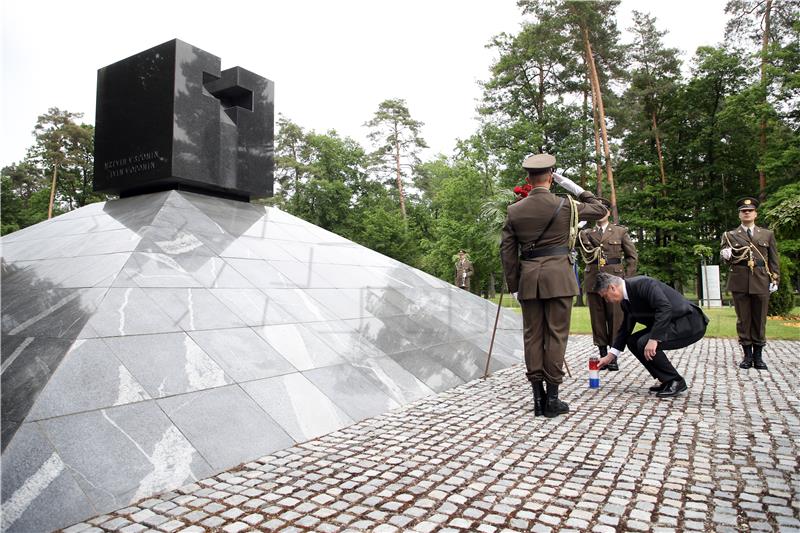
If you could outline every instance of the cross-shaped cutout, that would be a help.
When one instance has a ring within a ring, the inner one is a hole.
[[[239,77],[238,67],[225,70],[221,74],[221,78],[205,72],[203,74],[203,84],[206,90],[212,95],[219,100],[227,115],[236,123],[239,110],[244,109],[253,112],[253,91],[239,84]]]

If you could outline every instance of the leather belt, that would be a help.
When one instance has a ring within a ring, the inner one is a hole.
[[[556,246],[554,247],[549,247],[524,251],[521,254],[521,259],[525,261],[540,257],[551,256],[570,255],[570,248],[566,246]]]
[[[605,265],[614,265],[621,264],[622,260],[619,258],[610,258],[605,260]],[[594,265],[598,264],[597,260],[588,263]]]

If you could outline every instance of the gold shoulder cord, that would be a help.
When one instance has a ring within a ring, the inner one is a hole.
[[[595,247],[587,246],[583,239],[578,236],[578,226],[579,220],[578,215],[577,202],[572,197],[568,197],[570,201],[571,213],[570,243],[570,248],[574,247],[576,240],[580,245],[580,250],[579,250],[584,261],[587,265],[597,260],[599,265],[602,260],[602,250],[600,246]]]
[[[764,267],[770,279],[774,279],[774,277],[770,270],[766,259],[757,247],[750,243],[746,246],[734,246],[731,242],[729,236],[729,232],[725,232],[725,239],[732,252],[731,256],[731,260],[737,263],[743,260],[747,257],[747,265],[750,269],[751,273],[754,272],[755,264],[753,257],[753,251],[755,251],[764,263]]]

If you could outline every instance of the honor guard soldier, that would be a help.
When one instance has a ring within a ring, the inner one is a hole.
[[[527,172],[527,181],[533,187],[528,196],[509,206],[508,213],[502,232],[500,251],[505,277],[509,290],[521,303],[523,318],[523,329],[527,377],[532,383],[534,402],[534,414],[552,417],[568,412],[568,405],[558,399],[558,389],[563,380],[563,365],[569,331],[573,298],[579,291],[573,272],[571,250],[577,236],[578,220],[597,220],[606,216],[607,210],[592,193],[586,191],[572,181],[552,172],[557,160],[552,155],[538,154],[526,158],[522,166]],[[550,189],[554,181],[578,198],[581,202],[551,194]]]
[[[455,285],[469,292],[470,290],[470,281],[474,271],[473,266],[465,250],[459,250],[455,265]]]
[[[773,232],[755,225],[759,200],[747,196],[737,202],[740,226],[723,234],[721,242],[721,258],[731,265],[728,280],[727,289],[732,293],[737,319],[737,334],[745,356],[738,366],[743,369],[754,367],[761,370],[767,369],[762,356],[763,347],[766,343],[766,322],[770,292],[777,290],[779,279],[779,259],[776,242]]]
[[[600,358],[606,356],[615,334],[621,325],[623,314],[619,303],[605,301],[595,289],[598,272],[604,272],[622,278],[634,276],[636,272],[638,255],[625,227],[609,223],[611,204],[606,198],[598,198],[610,212],[596,223],[595,227],[582,230],[579,235],[578,248],[586,264],[584,275],[584,285],[587,295],[594,344],[598,347]],[[615,359],[603,367],[611,371],[619,370]]]

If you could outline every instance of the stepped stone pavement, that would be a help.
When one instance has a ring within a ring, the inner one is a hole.
[[[111,531],[133,532],[346,531],[492,532],[521,531],[800,531],[800,341],[772,341],[764,352],[769,371],[739,370],[734,363],[740,358],[739,347],[731,339],[705,339],[687,349],[670,352],[673,361],[689,382],[689,393],[672,399],[657,400],[646,392],[653,381],[629,352],[620,357],[620,372],[601,372],[601,389],[589,390],[586,363],[593,350],[589,336],[570,338],[567,360],[574,376],[562,385],[562,396],[570,405],[571,413],[552,419],[533,416],[530,390],[521,364],[365,421],[137,504],[64,529],[67,533]]]

